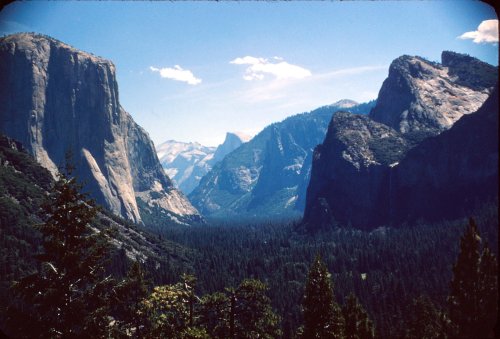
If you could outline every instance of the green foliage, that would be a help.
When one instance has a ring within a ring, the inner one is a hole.
[[[429,298],[428,296],[421,296],[418,298],[413,300],[412,305],[409,311],[409,320],[405,337],[409,339],[431,339],[446,338],[450,330],[450,322],[446,314],[440,312]]]
[[[311,266],[305,288],[303,304],[304,323],[303,338],[344,338],[345,322],[340,307],[334,300],[333,289],[330,274],[322,261],[320,256],[318,255]]]
[[[229,297],[225,293],[219,292],[214,292],[216,293],[204,295],[201,299],[200,304],[200,322],[203,323],[207,331],[212,337],[221,338],[228,338],[230,335],[230,317],[231,311],[230,306],[231,306]]]
[[[225,293],[218,292],[204,296],[201,300],[201,314],[200,321],[210,335],[217,338],[276,338],[281,336],[280,326],[280,319],[274,312],[271,307],[270,299],[266,296],[267,286],[258,280],[248,279],[241,282],[237,288],[226,288]]]
[[[104,260],[107,249],[107,240],[103,232],[96,232],[89,227],[97,212],[92,201],[79,192],[80,188],[75,179],[61,174],[52,191],[44,208],[46,216],[45,222],[37,227],[42,235],[43,253],[38,256],[41,266],[40,270],[21,279],[15,286],[15,290],[24,302],[30,313],[31,326],[19,329],[20,333],[33,337],[62,337],[101,336],[106,333],[108,325],[108,306],[107,301],[112,290],[112,278],[104,276]]]
[[[373,323],[364,309],[357,299],[354,294],[351,293],[347,298],[343,307],[342,308],[342,312],[345,322],[345,338],[350,339],[375,339],[375,331]]]
[[[280,336],[280,318],[272,311],[270,299],[266,296],[267,286],[259,280],[251,279],[246,279],[240,284],[236,290],[229,289],[229,298],[231,302],[231,312],[234,318],[234,331],[233,337],[238,338],[276,338]]]
[[[497,268],[496,258],[486,245],[481,253],[481,239],[475,221],[471,218],[468,226],[460,241],[460,251],[456,262],[453,268],[453,277],[450,288],[450,294],[448,300],[449,304],[450,318],[456,327],[456,336],[461,338],[482,337],[493,337],[493,332],[498,312],[497,295],[498,297]]]
[[[183,275],[181,282],[173,285],[167,285],[154,287],[153,291],[147,299],[143,300],[143,313],[147,316],[149,323],[147,330],[147,335],[152,337],[185,338],[185,334],[194,326],[194,306],[195,298],[194,291],[195,281],[194,277],[187,275]]]
[[[113,314],[116,320],[113,330],[115,336],[127,336],[128,332],[140,337],[142,329],[147,325],[147,320],[142,311],[142,302],[148,295],[148,288],[144,273],[139,263],[136,260],[132,265],[126,277],[121,282],[116,285],[114,299],[112,303],[112,308]]]
[[[143,300],[140,312],[146,315],[148,319],[148,325],[142,334],[148,337],[191,338],[275,338],[280,337],[279,318],[272,310],[269,299],[265,294],[267,288],[262,282],[255,280],[244,280],[236,289],[228,288],[225,293],[219,292],[199,298],[194,294],[195,278],[189,275],[183,275],[181,282],[173,285],[156,286],[150,296]]]
[[[32,226],[39,221],[39,209],[45,197],[45,191],[50,188],[52,181],[50,173],[38,165],[35,160],[23,151],[20,144],[0,134],[0,312],[4,313],[4,306],[8,304],[10,294],[7,290],[11,282],[32,272],[37,265],[32,255],[38,252],[41,239],[40,233],[35,231]]]
[[[201,295],[223,290],[227,286],[236,286],[247,277],[265,281],[269,288],[268,295],[277,314],[281,315],[283,336],[287,338],[295,337],[298,326],[303,322],[301,306],[309,266],[317,253],[321,253],[324,261],[335,282],[334,294],[339,303],[350,293],[354,293],[364,307],[376,326],[377,337],[390,338],[405,336],[409,315],[407,308],[417,296],[428,294],[439,309],[446,309],[453,264],[458,254],[459,239],[464,227],[464,219],[430,224],[415,223],[396,228],[382,228],[369,232],[342,228],[313,236],[295,233],[296,225],[291,223],[268,223],[254,224],[234,223],[201,227],[184,227],[164,229],[163,237],[195,251],[192,263],[193,271],[198,279],[198,290]],[[478,226],[483,236],[491,245],[491,253],[498,253],[498,202],[493,202],[474,212]]]

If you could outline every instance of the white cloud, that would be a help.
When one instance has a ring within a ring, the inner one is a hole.
[[[190,85],[196,85],[202,82],[202,80],[195,77],[191,71],[182,69],[179,65],[175,65],[174,68],[161,68],[161,69],[151,66],[150,70],[154,72],[159,72],[161,77],[164,78],[180,81],[188,83]]]
[[[345,81],[355,81],[361,75],[369,73],[379,74],[384,79],[389,65],[368,65],[366,66],[361,66],[334,70],[321,73],[317,73],[304,79],[298,80],[299,79],[278,80],[262,83],[257,83],[249,88],[237,93],[239,97],[248,103],[267,102],[285,100],[289,103],[297,103],[298,98],[309,95],[314,98],[316,94],[305,94],[313,92],[328,92],[333,87],[338,85],[338,79],[342,79],[345,88]],[[363,101],[370,100],[377,97],[377,91],[379,85],[375,85],[375,90],[369,93],[357,94],[356,99],[361,98]],[[280,108],[292,107],[291,105],[287,105]],[[322,90],[317,90],[317,88],[322,88]]]
[[[460,39],[472,39],[474,43],[497,43],[499,40],[499,36],[498,19],[493,19],[491,20],[486,20],[481,22],[476,31],[467,32],[458,37]]]
[[[248,65],[245,71],[243,78],[248,81],[255,80],[260,80],[264,79],[265,75],[268,74],[272,75],[276,78],[281,80],[290,79],[301,79],[312,75],[310,71],[300,66],[289,64],[280,57],[274,57],[270,60],[264,58],[260,58],[249,56],[240,57],[230,61],[231,64],[242,65]]]

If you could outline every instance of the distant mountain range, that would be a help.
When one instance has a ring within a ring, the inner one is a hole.
[[[228,132],[223,143],[217,147],[208,147],[195,142],[186,143],[173,140],[169,140],[157,146],[156,145],[157,154],[166,173],[172,180],[174,184],[185,194],[189,194],[198,186],[200,179],[210,171],[214,164],[221,160],[228,154],[237,148],[243,143],[248,141],[250,137],[241,133],[236,133]]]
[[[300,216],[304,208],[306,188],[308,184],[313,148],[324,140],[329,121],[335,111],[346,109],[358,114],[367,114],[376,102],[360,104],[350,100],[342,100],[337,103],[319,108],[311,112],[296,115],[267,127],[252,139],[227,155],[221,162],[217,163],[209,173],[201,179],[199,186],[189,195],[190,200],[203,215],[218,218],[254,218],[261,219]]]
[[[147,134],[120,105],[114,66],[112,62],[78,50],[44,35],[22,33],[0,38],[0,132],[21,142],[40,164],[55,174],[58,167],[64,165],[66,152],[71,151],[79,178],[86,183],[85,187],[96,201],[114,213],[135,222],[141,222],[143,215],[158,209],[163,211],[174,222],[188,224],[202,222],[202,218],[182,193],[177,190],[163,171],[152,143]]]
[[[402,56],[391,64],[388,77],[381,88],[377,103],[368,116],[358,116],[348,113],[336,113],[331,121],[325,140],[314,151],[311,179],[308,187],[304,221],[310,230],[331,226],[336,222],[358,228],[369,229],[384,225],[399,225],[419,219],[433,221],[464,216],[478,204],[498,198],[498,88],[494,89],[499,69],[471,57],[443,51],[442,64],[432,63],[418,57]]]

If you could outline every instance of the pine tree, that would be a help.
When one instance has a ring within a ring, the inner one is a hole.
[[[475,221],[470,219],[469,224],[465,232],[460,241],[460,252],[456,263],[453,268],[453,278],[451,284],[451,292],[449,299],[450,318],[458,328],[458,335],[461,337],[472,337],[476,329],[477,320],[477,316],[480,312],[479,307],[478,292],[480,248],[480,239]]]
[[[281,336],[280,326],[280,318],[273,312],[270,299],[266,296],[267,286],[259,280],[251,279],[246,279],[240,283],[234,294],[229,296],[232,306],[231,308],[234,313],[235,338],[276,338]]]
[[[350,294],[347,298],[345,304],[342,309],[342,313],[345,320],[345,337],[349,339],[373,339],[375,336],[375,332],[373,322],[370,320],[368,315],[362,306],[354,295],[355,294]]]
[[[478,328],[480,332],[478,332],[479,337],[488,338],[498,337],[498,333],[494,334],[494,325],[498,326],[498,264],[496,258],[491,251],[488,245],[485,245],[480,261],[480,265],[479,278],[480,282],[479,289],[479,302],[481,309],[478,319]]]
[[[444,314],[437,309],[432,301],[426,296],[421,296],[418,298],[413,300],[412,306],[409,313],[409,322],[407,325],[407,329],[406,338],[411,339],[432,339],[445,338],[448,331],[448,320],[445,314]]]
[[[180,338],[204,338],[209,336],[204,329],[197,326],[198,321],[195,318],[195,302],[198,300],[194,293],[195,283],[196,279],[192,275],[183,274],[179,283],[172,285],[167,285],[154,287],[153,292],[142,303],[142,310],[148,318],[149,325],[147,331],[146,336],[155,337]]]
[[[318,254],[310,269],[306,285],[303,303],[303,313],[304,317],[303,338],[344,338],[344,333],[345,323],[339,305],[335,302],[330,274]]]
[[[144,273],[138,261],[135,261],[132,265],[125,279],[122,280],[116,287],[116,294],[114,303],[114,313],[117,320],[116,330],[119,331],[117,335],[121,335],[125,336],[129,333],[135,333],[136,336],[140,337],[142,331],[146,325],[146,320],[141,311],[142,301],[148,294],[148,288],[144,274]]]
[[[220,291],[212,294],[204,295],[201,300],[200,322],[211,336],[217,338],[231,338],[230,331],[230,300],[228,296]],[[234,293],[228,292],[232,295]]]
[[[207,295],[202,298],[201,315],[201,325],[205,327],[211,336],[217,338],[277,338],[281,337],[280,324],[280,318],[276,315],[272,309],[270,299],[266,296],[267,286],[258,280],[250,279],[246,279],[236,288],[226,288],[225,293],[218,292],[210,295]]]
[[[81,187],[71,175],[71,167],[68,167],[68,175],[60,174],[44,207],[46,221],[38,227],[43,237],[43,253],[37,257],[41,262],[39,271],[24,278],[15,285],[15,290],[27,305],[31,305],[30,310],[33,321],[27,329],[33,332],[28,336],[53,337],[64,337],[101,336],[105,334],[108,328],[108,302],[113,280],[105,276],[104,268],[108,245],[105,234],[92,228],[91,225],[98,211],[93,202],[80,192]]]
[[[471,217],[468,226],[460,241],[460,251],[456,263],[453,268],[453,278],[451,282],[451,290],[448,298],[450,318],[456,328],[455,337],[468,338],[493,336],[493,330],[498,312],[497,295],[497,276],[496,259],[486,245],[481,256],[480,253],[481,239],[474,221]]]

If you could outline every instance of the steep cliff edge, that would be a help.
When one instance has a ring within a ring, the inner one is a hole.
[[[420,219],[435,221],[444,218],[461,217],[481,203],[498,198],[498,89],[493,87],[497,80],[497,68],[471,57],[451,52],[442,52],[443,65],[432,63],[418,57],[401,56],[391,64],[388,77],[381,88],[376,105],[367,117],[338,112],[333,118],[323,143],[314,150],[311,177],[307,192],[304,220],[306,227],[311,231],[338,223],[364,229],[369,229],[383,225],[397,226],[405,222]]]
[[[311,177],[307,191],[307,195],[304,220],[313,229],[331,226],[335,220],[343,225],[351,225],[357,228],[368,228],[385,220],[387,211],[386,200],[381,199],[385,192],[385,180],[392,166],[403,157],[409,147],[408,143],[401,134],[390,127],[372,120],[366,116],[355,115],[347,112],[338,112],[333,117],[323,144],[318,145],[314,150]]]
[[[436,136],[430,137],[415,145],[414,140],[405,138],[407,135],[368,118],[341,112],[334,115],[324,142],[316,147],[314,153],[311,177],[307,192],[306,208],[303,221],[309,231],[332,227],[337,222],[341,225],[364,229],[372,229],[379,226],[396,226],[417,220],[434,221],[463,217],[484,203],[498,199],[498,89],[496,88],[488,99],[477,112],[463,117],[448,130]]]
[[[404,55],[396,59],[391,63],[388,76],[381,87],[376,105],[368,115],[374,120],[385,124],[403,133],[419,132],[435,135],[449,128],[464,115],[476,112],[488,97],[496,81],[498,74],[498,68],[471,57],[453,52],[444,51],[442,55],[442,64],[431,62],[420,57]]]
[[[394,224],[398,224],[404,221],[422,219],[433,221],[448,218],[465,216],[480,204],[486,201],[493,201],[498,198],[499,133],[498,128],[499,124],[498,87],[496,87],[489,98],[476,113],[463,117],[450,129],[437,136],[424,140],[420,145],[409,151],[403,160],[394,169],[392,180],[391,195],[386,197],[393,209],[390,221]]]
[[[202,219],[183,195],[175,189],[163,170],[156,155],[154,147],[146,132],[135,123],[131,117],[120,105],[114,65],[109,61],[78,50],[49,37],[35,34],[16,34],[0,39],[0,131],[20,141],[39,163],[54,173],[65,162],[65,153],[72,152],[78,175],[86,184],[86,188],[95,200],[114,213],[136,222],[141,222],[141,213],[148,213],[147,209],[139,210],[137,199],[142,200],[146,206],[163,209],[174,218],[183,222],[195,222]]]

